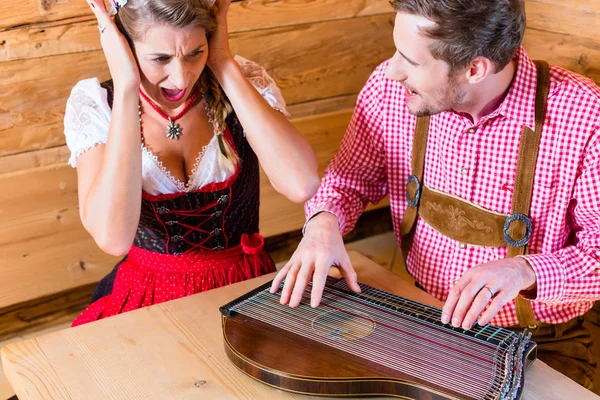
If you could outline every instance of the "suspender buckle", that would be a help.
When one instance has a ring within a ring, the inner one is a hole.
[[[413,207],[417,207],[419,204],[421,195],[421,191],[422,187],[420,182],[418,178],[414,175],[411,175],[408,179],[407,181],[406,198],[409,206]],[[415,190],[414,199],[411,199],[410,193],[409,190],[409,186],[411,182],[415,184],[416,188]]]
[[[503,231],[504,233],[504,239],[510,246],[517,247],[522,247],[528,244],[532,231],[532,223],[530,218],[526,215],[520,213],[516,213],[508,216],[505,222]],[[509,228],[511,223],[518,220],[525,224],[526,230],[525,236],[521,240],[515,241],[509,234]]]

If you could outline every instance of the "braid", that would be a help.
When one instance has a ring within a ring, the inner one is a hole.
[[[224,137],[223,134],[227,126],[226,119],[229,114],[232,110],[232,106],[213,73],[207,66],[205,68],[200,78],[200,86],[203,90],[205,99],[210,113],[217,137],[220,150],[220,156],[218,161],[224,169],[234,171],[240,162],[239,158],[229,143]]]

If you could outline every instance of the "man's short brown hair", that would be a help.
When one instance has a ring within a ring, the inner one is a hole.
[[[424,35],[435,40],[430,49],[434,57],[448,63],[452,71],[464,68],[474,59],[480,56],[485,57],[494,62],[497,70],[501,70],[509,63],[521,44],[525,29],[525,12],[523,0],[391,0],[392,7],[398,12],[422,16],[434,22],[434,26],[421,29]]]

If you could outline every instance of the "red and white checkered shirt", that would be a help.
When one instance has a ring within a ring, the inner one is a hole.
[[[560,323],[585,313],[600,296],[600,89],[592,80],[551,65],[548,106],[537,160],[530,215],[534,224],[527,259],[537,274],[537,296],[532,303],[536,319],[549,323]],[[412,142],[416,118],[407,111],[402,85],[384,76],[389,60],[377,68],[359,95],[357,105],[339,151],[327,169],[319,191],[306,205],[307,218],[325,210],[337,216],[343,235],[351,230],[368,202],[377,203],[389,194],[394,229],[399,244],[399,227],[407,205],[405,194],[407,180],[411,173]],[[512,86],[500,107],[474,125],[469,119],[454,112],[445,112],[431,117],[423,183],[430,187],[458,197],[499,213],[510,214],[520,137],[523,125],[535,129],[536,67],[521,48],[517,56],[519,64]],[[466,245],[445,237],[418,217],[413,244],[407,258],[407,269],[430,294],[444,302],[454,279],[462,276],[469,267],[507,257],[507,248]],[[514,301],[503,307],[492,323],[501,327],[518,324]]]

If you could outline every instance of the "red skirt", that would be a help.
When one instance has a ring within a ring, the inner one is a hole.
[[[182,255],[172,255],[152,252],[136,247],[131,248],[126,259],[119,266],[111,294],[101,298],[88,306],[73,322],[72,327],[129,311],[175,299],[256,277],[276,270],[273,262],[264,249],[264,239],[257,233],[250,236],[243,234],[240,245],[223,251],[215,252],[211,251],[186,253]]]

